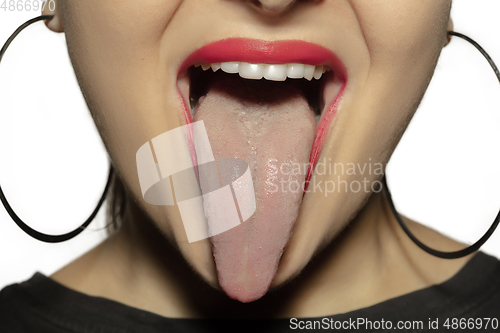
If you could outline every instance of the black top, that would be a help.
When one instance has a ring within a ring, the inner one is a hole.
[[[473,257],[455,276],[443,283],[400,296],[369,307],[342,314],[319,318],[311,318],[241,321],[231,320],[177,319],[167,318],[100,297],[92,297],[68,288],[39,273],[23,283],[10,285],[0,292],[0,333],[32,332],[41,333],[77,332],[82,333],[107,333],[136,332],[140,333],[199,332],[278,332],[298,331],[301,327],[310,333],[324,329],[331,331],[374,332],[454,332],[458,331],[479,332],[500,332],[500,260],[480,252]]]

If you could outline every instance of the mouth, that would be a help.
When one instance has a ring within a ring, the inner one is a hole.
[[[179,68],[177,84],[184,108],[183,115],[186,122],[204,120],[215,158],[241,158],[249,164],[253,181],[257,208],[254,214],[249,220],[230,230],[210,238],[220,286],[229,297],[244,302],[251,302],[260,298],[267,292],[276,273],[281,256],[290,238],[299,210],[302,199],[335,115],[347,81],[347,72],[341,60],[331,51],[318,45],[301,41],[278,41],[272,42],[249,39],[231,38],[207,45],[192,53]]]

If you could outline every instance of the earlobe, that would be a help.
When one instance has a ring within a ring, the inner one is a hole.
[[[50,2],[56,5],[49,6],[48,0],[42,12],[42,15],[54,15],[52,19],[50,20],[44,20],[45,23],[47,27],[51,30],[55,32],[64,32],[64,31],[60,17],[60,11],[58,7],[59,5],[59,1],[55,0]],[[53,10],[50,9],[52,8]]]
[[[453,22],[451,18],[450,18],[448,23],[447,30],[448,31],[453,31]],[[446,38],[444,46],[447,46],[451,40],[451,36],[447,34],[446,33]]]

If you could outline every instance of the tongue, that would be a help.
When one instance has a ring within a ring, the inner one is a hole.
[[[229,297],[244,302],[250,302],[261,298],[267,291],[277,271],[279,261],[291,234],[299,209],[303,193],[303,186],[316,129],[315,116],[302,92],[293,84],[286,82],[278,82],[245,80],[233,75],[221,75],[212,81],[205,96],[201,97],[195,115],[195,121],[204,120],[215,158],[241,158],[249,164],[253,179],[256,202],[256,211],[250,219],[236,227],[211,238],[213,253],[217,269],[220,286]]]

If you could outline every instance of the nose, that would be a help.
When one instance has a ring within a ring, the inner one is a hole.
[[[295,3],[298,1],[296,0],[252,0],[251,2],[258,8],[262,11],[269,14],[278,15],[284,12],[288,9]]]

